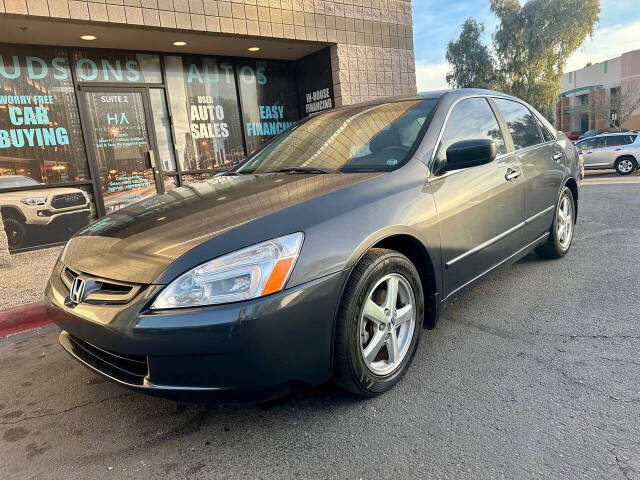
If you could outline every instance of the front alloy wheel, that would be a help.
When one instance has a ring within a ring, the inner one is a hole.
[[[9,250],[12,250],[21,248],[25,246],[27,238],[27,232],[24,223],[14,218],[3,218],[4,229],[7,237]]]
[[[369,294],[368,298],[363,307],[360,319],[361,345],[361,352],[367,368],[376,375],[386,375],[391,373],[401,365],[408,352],[416,323],[415,296],[411,287],[406,279],[401,275],[394,273],[386,276],[377,282]]]
[[[355,267],[347,283],[341,302],[336,325],[333,380],[338,386],[362,396],[374,396],[392,388],[404,375],[409,366],[417,348],[420,330],[419,325],[424,313],[424,301],[421,281],[415,266],[407,257],[397,251],[375,248],[367,252]]]

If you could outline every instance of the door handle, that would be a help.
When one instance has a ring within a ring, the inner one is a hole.
[[[552,155],[552,159],[557,162],[559,162],[560,161],[562,157],[562,153],[558,152],[556,152]]]
[[[614,151],[620,151],[623,149],[619,148],[615,148],[617,149],[614,149]]]
[[[517,170],[514,170],[510,168],[506,171],[505,178],[508,182],[514,180],[521,175],[521,171]]]

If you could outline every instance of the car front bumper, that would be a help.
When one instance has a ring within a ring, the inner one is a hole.
[[[76,230],[85,226],[89,223],[90,211],[90,207],[80,207],[72,210],[64,211],[47,210],[47,209],[41,211],[46,213],[42,216],[35,214],[28,218],[26,223],[31,226],[36,227],[40,226],[45,227],[57,227],[64,228],[68,226],[77,227]]]
[[[96,305],[80,304],[73,308],[65,307],[66,288],[59,279],[58,265],[46,289],[47,306],[49,314],[61,329],[60,342],[64,349],[84,365],[118,383],[150,394],[184,401],[234,403],[262,401],[277,397],[304,385],[318,385],[328,381],[331,371],[334,319],[342,287],[349,272],[339,272],[293,288],[254,300],[206,307],[154,312],[144,308],[150,299],[163,286],[153,285],[145,289],[131,305]]]

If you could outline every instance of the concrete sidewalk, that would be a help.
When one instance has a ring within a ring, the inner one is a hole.
[[[31,251],[12,255],[12,267],[0,269],[0,311],[26,304],[42,301],[45,287],[62,247],[55,247],[46,249]]]

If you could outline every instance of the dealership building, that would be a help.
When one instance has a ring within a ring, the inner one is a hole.
[[[640,129],[640,108],[629,111],[626,120],[619,125],[620,113],[618,109],[628,110],[630,105],[635,105],[640,97],[640,50],[634,50],[602,62],[588,65],[581,69],[565,73],[561,78],[561,87],[558,102],[556,106],[556,128],[561,131],[584,132],[588,130],[609,128],[612,123],[628,129]]]
[[[0,203],[5,233],[0,228],[0,255],[63,241],[93,218],[99,217],[153,195],[206,179],[237,164],[265,142],[308,114],[363,101],[416,92],[410,0],[230,0],[5,0],[0,2]]]

